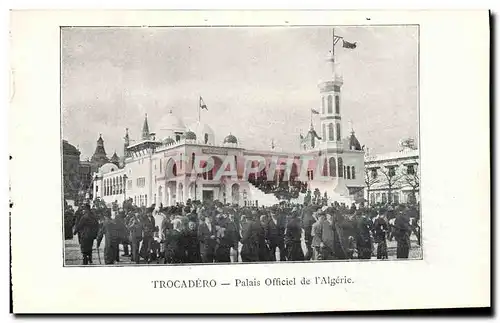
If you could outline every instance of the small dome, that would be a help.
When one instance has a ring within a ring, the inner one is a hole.
[[[100,167],[98,172],[101,174],[104,174],[118,170],[118,168],[115,164],[111,163],[107,163]]]
[[[168,138],[164,138],[162,141],[162,143],[166,145],[170,145],[175,143],[175,140],[170,137],[166,137]]]
[[[354,131],[351,132],[351,136],[349,139],[349,149],[352,150],[356,150],[361,151],[362,149],[360,142],[359,142],[354,133]]]
[[[224,143],[226,143],[237,144],[238,142],[237,138],[234,135],[230,134],[224,139]]]
[[[196,140],[197,138],[196,134],[195,133],[191,131],[187,131],[185,134],[185,139],[188,140]]]

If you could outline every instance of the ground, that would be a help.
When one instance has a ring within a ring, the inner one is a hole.
[[[65,265],[82,265],[82,257],[76,235],[72,240],[65,240]],[[422,256],[422,249],[417,243],[417,238],[413,235],[411,237],[411,247],[409,257],[411,259],[420,259]],[[96,243],[94,240],[93,265],[104,265],[104,240],[99,249],[99,254],[95,248]],[[388,241],[388,251],[389,259],[396,259],[396,243],[393,239],[393,241]],[[123,252],[123,249],[120,249],[120,262],[116,265],[127,265],[134,264],[130,261],[130,257],[126,257],[122,256]],[[376,260],[376,253],[371,258]],[[303,243],[303,248],[305,251],[305,246]],[[376,252],[376,248],[374,248],[374,252]]]

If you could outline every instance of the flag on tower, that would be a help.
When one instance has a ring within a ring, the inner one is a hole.
[[[208,111],[208,109],[202,97],[200,96],[199,104],[201,109],[204,109]]]
[[[351,43],[347,41],[343,40],[343,48],[354,49],[355,49],[357,45],[356,46],[356,42],[352,43]]]
[[[316,109],[311,109],[312,114],[319,114],[319,111],[315,110]]]

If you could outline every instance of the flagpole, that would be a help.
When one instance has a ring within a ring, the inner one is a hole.
[[[333,27],[332,29],[333,36],[332,53],[332,59],[334,63],[335,61],[335,32]]]
[[[199,96],[198,112],[199,116],[198,121],[201,122],[201,96]]]

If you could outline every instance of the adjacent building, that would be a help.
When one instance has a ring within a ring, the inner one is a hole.
[[[369,204],[385,203],[414,203],[420,201],[419,192],[420,177],[419,158],[419,151],[415,144],[413,139],[400,140],[400,151],[374,155],[368,154],[365,158],[365,198]]]

